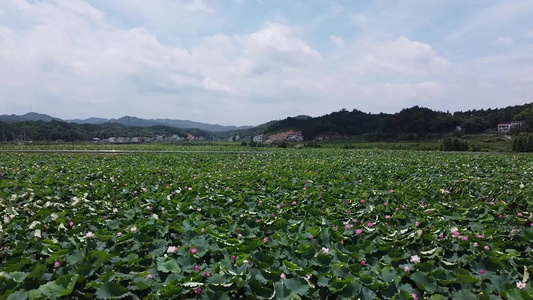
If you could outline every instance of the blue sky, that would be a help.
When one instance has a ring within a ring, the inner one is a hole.
[[[342,109],[392,113],[416,105],[447,111],[500,107],[533,102],[533,1],[449,0],[403,0],[399,1],[339,0],[282,1],[256,0],[112,0],[5,0],[0,2],[0,113],[21,114],[31,110],[63,118],[116,117],[132,115],[144,118],[173,118],[231,125],[255,125],[272,120],[303,114],[317,116]]]

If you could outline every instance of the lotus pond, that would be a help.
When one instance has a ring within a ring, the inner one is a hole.
[[[533,272],[533,155],[459,154],[426,152],[323,149],[287,149],[261,154],[212,154],[206,153],[99,155],[86,154],[0,153],[0,299],[295,299],[533,299],[533,285],[529,279]]]

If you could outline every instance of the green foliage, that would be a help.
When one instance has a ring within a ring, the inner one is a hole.
[[[177,154],[151,153],[112,155],[29,153],[0,153],[0,299],[369,299],[445,299],[531,299],[533,220],[533,155],[462,154],[419,151],[354,150],[320,148],[298,151],[271,147],[268,152],[229,155],[194,152]]]
[[[468,151],[469,147],[467,141],[458,138],[452,137],[448,137],[443,140],[443,141],[441,145],[441,150],[444,151]]]
[[[320,148],[321,146],[319,142],[315,141],[309,141],[304,143],[304,147],[309,148]]]
[[[518,136],[513,139],[512,150],[512,151],[517,152],[533,152],[533,134],[528,134],[530,135],[522,135]]]

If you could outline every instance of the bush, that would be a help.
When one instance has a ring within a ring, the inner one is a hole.
[[[468,151],[469,147],[467,141],[465,141],[461,139],[453,137],[449,137],[444,139],[443,143],[441,145],[441,150],[444,151]]]
[[[512,151],[517,152],[533,152],[533,135],[523,135],[516,137],[513,142],[512,149]]]
[[[346,149],[355,149],[355,145],[347,143],[341,148]]]
[[[322,146],[316,141],[309,141],[304,144],[306,148],[319,148]]]
[[[278,147],[282,148],[286,148],[288,147],[288,143],[286,141],[282,141],[278,143]]]

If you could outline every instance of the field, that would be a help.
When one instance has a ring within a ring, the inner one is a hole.
[[[533,155],[493,154],[454,154],[438,152],[336,149],[269,149],[266,153],[255,154],[171,153],[97,154],[0,153],[0,299],[109,299],[113,298],[136,299],[443,299],[533,299],[533,286],[529,279],[533,274]],[[210,148],[190,147],[187,150],[205,150]]]

